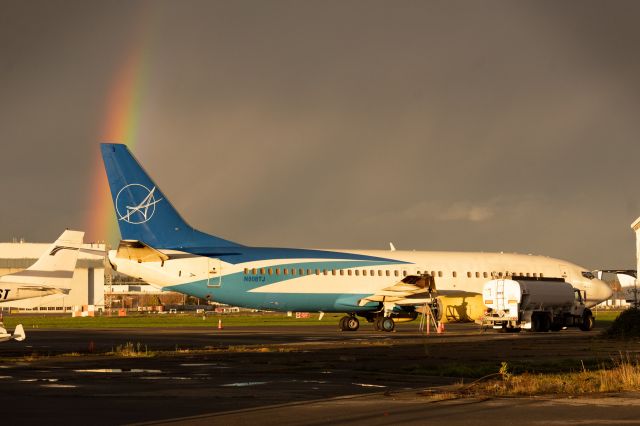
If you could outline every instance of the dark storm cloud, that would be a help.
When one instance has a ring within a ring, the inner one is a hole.
[[[0,139],[4,145],[2,185],[12,204],[3,210],[2,236],[22,235],[42,241],[55,236],[61,226],[84,224],[93,150],[103,120],[106,92],[143,13],[150,22],[147,37],[148,70],[137,155],[186,218],[200,228],[246,244],[330,247],[385,248],[389,240],[406,249],[493,250],[545,253],[593,266],[629,266],[633,260],[633,236],[627,225],[640,213],[634,189],[636,174],[640,61],[635,53],[640,31],[634,21],[640,8],[635,2],[409,2],[355,1],[339,2],[188,2],[132,3],[4,3],[2,34]]]

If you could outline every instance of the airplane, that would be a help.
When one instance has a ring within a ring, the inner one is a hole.
[[[101,149],[122,240],[117,250],[108,251],[108,260],[116,271],[141,279],[158,288],[225,304],[262,310],[307,312],[334,313],[346,313],[340,320],[339,330],[354,331],[360,327],[358,316],[372,322],[376,330],[394,331],[396,321],[416,319],[421,306],[437,309],[443,320],[453,317],[478,317],[483,314],[482,291],[484,283],[493,278],[520,278],[535,280],[562,278],[578,289],[586,291],[586,305],[593,306],[611,296],[611,289],[587,269],[566,261],[548,257],[517,254],[413,251],[398,250],[391,244],[391,250],[340,250],[251,247],[199,231],[188,224],[124,144],[103,143]]]
[[[38,260],[27,269],[0,277],[0,306],[16,301],[44,296],[55,295],[63,296],[70,292],[70,286],[74,273],[78,255],[83,241],[84,232],[69,230],[65,230],[55,242],[48,247]]]
[[[603,279],[603,273],[615,274],[617,280],[620,285],[619,290],[626,302],[638,305],[640,288],[637,287],[636,279],[637,271],[629,269],[604,269],[594,271],[599,279]]]
[[[26,334],[22,325],[23,324],[18,324],[15,328],[13,334],[8,333],[3,324],[0,321],[0,342],[3,342],[11,340],[22,341],[26,339]]]

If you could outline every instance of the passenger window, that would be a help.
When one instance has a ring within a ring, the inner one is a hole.
[[[272,268],[268,268],[268,275],[272,275],[273,274],[273,270]]]
[[[333,273],[331,274],[335,276],[336,274],[336,270],[334,269],[331,271]]]
[[[382,270],[378,270],[378,276],[383,276],[383,271]]]
[[[452,277],[455,278],[457,277],[457,274],[454,270],[452,273]]]
[[[540,273],[539,275],[542,279],[543,277],[543,273]]]
[[[430,275],[433,277],[435,277],[436,276],[435,271],[431,271]]]
[[[471,272],[467,272],[467,277],[470,278],[472,277],[472,273]]]
[[[359,276],[360,271],[359,270],[355,270],[355,275],[358,276]]]
[[[320,275],[320,270],[319,269],[315,269],[315,273],[316,275]]]
[[[483,278],[488,278],[488,273],[487,272],[483,272]]]
[[[442,277],[443,276],[443,272],[442,271],[438,271],[438,277]]]
[[[375,276],[375,271],[374,270],[370,270],[370,274],[371,276]]]
[[[475,272],[475,276],[476,278],[480,278],[480,273],[479,272]]]
[[[323,273],[324,275],[328,275],[327,269],[323,269]]]
[[[533,277],[537,277],[537,273],[533,273]]]
[[[304,274],[304,269],[299,269],[299,275],[303,276]]]
[[[260,268],[260,271],[261,275],[265,275],[265,268]]]
[[[283,274],[286,275],[288,275],[288,269],[286,268],[283,269]]]
[[[403,271],[402,274],[405,278],[406,277],[408,273],[406,272],[408,271]]]
[[[244,273],[246,276],[249,272],[248,268],[244,268]]]
[[[252,269],[252,274],[255,275],[257,274],[257,269],[255,268]]]
[[[275,274],[278,275],[280,275],[280,268],[276,268],[275,270]]]
[[[296,271],[298,271],[294,268],[292,268],[291,271],[291,275],[296,275]]]
[[[502,272],[499,272],[498,275],[499,278],[502,278],[503,274]]]
[[[399,271],[397,270],[394,271],[394,276],[397,276],[395,277],[399,276]]]
[[[347,271],[348,275],[348,276],[352,276],[352,270],[350,269]]]
[[[342,268],[340,271],[340,275],[343,276],[344,275],[344,271]]]
[[[363,276],[367,276],[367,270],[363,270],[362,273]]]
[[[390,276],[390,271],[388,270],[384,271],[386,272],[386,276]]]

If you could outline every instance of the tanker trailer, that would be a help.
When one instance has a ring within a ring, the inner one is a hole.
[[[500,279],[488,281],[483,288],[483,302],[487,309],[483,319],[483,324],[491,326],[496,329],[508,332],[516,332],[524,329],[538,332],[557,331],[567,327],[575,326],[584,331],[592,330],[594,323],[594,319],[591,310],[585,307],[584,301],[586,296],[585,292],[574,288],[562,279],[556,278],[549,278],[533,279],[526,277],[512,277],[512,279]]]

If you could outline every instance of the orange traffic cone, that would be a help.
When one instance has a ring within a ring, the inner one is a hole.
[[[223,329],[222,321],[220,318],[218,324],[218,329],[221,330]]]

